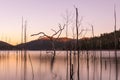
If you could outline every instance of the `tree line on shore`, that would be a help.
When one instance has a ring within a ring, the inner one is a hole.
[[[79,45],[79,50],[113,50],[114,48],[114,32],[110,32],[112,33],[106,33],[99,35],[101,36],[90,37],[92,38],[86,37],[79,39],[78,43]],[[36,40],[25,43],[24,43],[17,45],[14,46],[7,43],[1,41],[0,44],[0,49],[3,50],[7,50],[5,49],[12,50],[19,50],[24,49],[25,44],[26,45],[26,49],[31,50],[52,50],[52,49],[51,45],[52,46],[51,42],[49,38],[43,37],[45,38],[43,38]],[[77,50],[76,47],[76,39],[69,38],[63,37],[65,38],[59,38],[59,39],[55,41],[55,49],[58,50]],[[117,40],[116,40],[117,45],[116,49],[120,49],[120,30],[118,30],[117,32],[116,30],[116,34]]]

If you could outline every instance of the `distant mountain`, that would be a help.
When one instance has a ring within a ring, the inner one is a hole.
[[[85,37],[81,39],[79,39],[79,45],[78,43],[79,47],[77,47],[81,50],[92,50],[107,49],[114,49],[114,41],[115,43],[114,38],[114,32],[110,32],[112,33],[105,33],[100,35],[102,36],[92,37],[94,38],[90,37],[92,38]],[[24,44],[20,44],[15,46],[15,49],[23,49],[25,48],[29,50],[50,50],[54,49],[52,47],[52,43],[50,39],[45,37],[46,38],[43,38],[36,40],[28,42]],[[52,38],[55,40],[55,47],[56,50],[67,50],[65,49],[71,50],[69,49],[73,50],[74,49],[75,51],[76,47],[76,39],[74,39],[63,37],[64,38],[60,38],[56,40],[55,39],[57,38]],[[117,44],[116,48],[119,49],[120,49],[120,30],[118,31],[116,31],[116,35],[117,41],[116,39]]]
[[[110,32],[112,33],[105,33],[100,35],[102,36],[90,37],[92,38],[88,37],[85,37],[81,39],[79,39],[78,46],[79,44],[78,49],[83,50],[94,50],[105,49],[109,50],[107,49],[113,49],[115,48],[114,43],[115,43],[114,36],[114,32]],[[11,49],[18,50],[24,49],[33,50],[52,50],[53,48],[52,42],[49,38],[45,37],[37,40],[35,40],[25,43],[14,46],[11,45],[2,41],[0,41],[0,50],[5,50],[7,49],[10,50],[8,49],[13,50]],[[67,37],[63,37],[58,39],[54,38],[53,38],[55,45],[54,45],[56,50],[75,50],[76,48],[76,39],[66,38]],[[120,30],[116,31],[116,44],[117,42],[116,48],[119,49],[120,49]]]
[[[36,40],[28,42],[24,44],[22,44],[16,45],[16,49],[24,49],[25,48],[29,50],[52,50],[53,49],[52,46],[52,41],[48,38],[44,37],[46,38],[43,38]],[[60,50],[66,49],[65,48],[66,42],[70,41],[72,39],[68,38],[60,38],[58,39],[54,38],[52,39],[56,39],[54,43],[55,43],[55,49]]]
[[[0,41],[0,50],[12,50],[13,49],[13,45],[7,43],[2,41]]]

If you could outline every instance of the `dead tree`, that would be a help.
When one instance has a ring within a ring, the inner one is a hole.
[[[118,80],[118,66],[117,53],[117,42],[116,29],[116,23],[117,25],[116,16],[116,6],[114,4],[114,19],[115,23],[114,28],[114,44],[115,48],[114,46],[115,51],[115,55],[116,67],[116,80]]]
[[[27,21],[25,21],[24,32],[24,43],[26,44],[27,40]],[[24,46],[24,57],[26,61],[27,56],[27,52],[26,49],[27,51],[27,46],[25,45]]]
[[[26,72],[27,64],[26,66],[27,58],[27,47],[28,46],[24,45],[24,80],[26,80]],[[25,21],[25,23],[23,27],[23,37],[24,41],[23,41],[26,45],[27,39],[27,21]]]
[[[83,19],[82,17],[79,22],[78,16],[79,18],[78,10],[79,9],[75,7],[76,15],[76,21],[75,19],[76,25],[76,48],[78,55],[78,73],[77,71],[78,76],[78,80],[80,79],[79,76],[79,57],[80,55],[79,48],[80,50],[79,45],[79,36],[80,32],[79,34],[79,28],[81,25],[82,19]]]
[[[65,22],[66,33],[66,37],[68,37],[68,27],[71,25],[73,17],[71,13],[67,10],[66,11],[65,15],[62,16]]]
[[[24,28],[23,23],[23,16],[22,19],[22,25],[21,36],[21,45],[23,42],[23,26]]]
[[[92,33],[92,39],[93,37],[92,46],[93,50],[95,49],[94,46],[95,48],[95,43],[94,36],[95,38],[94,33],[94,27],[91,23]],[[94,56],[94,60],[96,56],[96,52],[94,52],[93,54]]]
[[[40,32],[36,34],[32,34],[31,36],[41,35],[43,35],[38,38],[45,37],[49,38],[52,44],[52,46],[54,53],[53,51],[54,57],[56,52],[55,51],[55,40],[56,42],[59,38],[65,26],[64,24],[63,27],[59,24],[59,30],[57,31],[53,29],[51,29],[54,33],[50,36],[44,33],[45,32]],[[57,35],[57,37],[55,39],[54,37]]]
[[[115,21],[114,28],[114,47],[116,56],[117,56],[116,51],[117,47],[117,43],[116,32],[116,8],[114,4],[114,23]]]
[[[65,21],[66,34],[66,38],[68,38],[68,28],[71,24],[72,22],[72,18],[71,13],[67,12],[69,11],[67,9],[65,16],[64,14],[63,18]],[[68,54],[69,56],[68,52],[68,48],[67,41],[65,45],[66,53],[67,63],[67,67],[66,80],[68,80]],[[71,65],[70,66],[71,68]]]
[[[55,44],[55,40],[56,42],[59,38],[61,34],[64,29],[65,25],[63,25],[63,28],[59,23],[59,30],[57,31],[53,29],[51,29],[54,33],[50,36],[44,33],[45,32],[40,32],[36,34],[30,35],[32,36],[41,35],[43,35],[38,38],[45,37],[49,38],[52,44],[53,51],[53,55],[51,59],[51,70],[52,72],[54,62],[55,60],[56,53]],[[55,39],[56,34],[57,36]]]
[[[79,34],[78,21],[78,8],[74,8],[76,9],[76,36],[77,34],[76,38],[77,42],[76,40],[76,46],[78,54],[78,73],[77,71],[78,75],[78,80],[79,80],[79,44],[78,40],[79,42],[78,38]]]

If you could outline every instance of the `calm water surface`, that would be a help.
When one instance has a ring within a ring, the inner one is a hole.
[[[53,56],[53,52],[51,51],[0,51],[0,80],[78,80],[79,77],[79,80],[120,80],[120,51],[117,52],[117,59],[115,59],[115,55],[114,51],[88,51],[88,53],[85,51],[80,52],[79,66],[79,70],[78,67],[78,59],[77,54],[76,54],[72,51],[73,52],[68,51],[68,55],[66,51],[58,51],[56,52],[56,56]],[[78,74],[79,72],[79,76]]]

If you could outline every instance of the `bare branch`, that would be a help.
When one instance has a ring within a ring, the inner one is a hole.
[[[65,27],[65,24],[62,29],[61,27],[61,30],[57,38],[59,38],[60,34],[61,36],[62,31]]]
[[[83,36],[84,38],[87,33],[88,30],[87,27]]]
[[[84,30],[83,28],[80,33],[77,35],[81,35]]]
[[[65,24],[68,25],[70,25],[72,23],[73,19],[74,18],[73,13],[68,10],[67,9],[64,15],[62,15],[63,20],[65,20]]]
[[[92,32],[92,37],[94,37],[94,26],[92,24],[88,23],[91,27],[92,29],[91,28]]]
[[[83,18],[83,16],[79,19],[81,20],[77,22],[79,23],[78,26],[79,28],[82,24]]]
[[[57,32],[53,29],[51,29],[52,31],[56,33]]]
[[[59,28],[60,28],[57,32],[56,30],[56,34],[55,32],[51,37],[53,37],[63,30],[65,26],[65,24],[62,29],[60,24],[59,23]]]
[[[52,38],[43,32],[40,32],[36,34],[32,34],[31,36],[34,36],[42,34],[42,35],[47,37],[50,38]]]
[[[74,40],[75,37],[75,32],[74,34],[75,27],[71,27],[72,31],[72,36]]]
[[[44,35],[39,37],[39,38],[44,37],[44,36],[50,39],[51,40],[52,40],[54,36],[58,34],[57,38],[59,38],[60,34],[61,35],[63,28],[64,30],[65,24],[62,28],[60,24],[59,23],[59,28],[61,28],[57,31],[56,31],[52,29],[51,30],[55,32],[52,36],[50,36],[44,33],[45,32],[40,32],[36,34],[32,34],[31,36],[36,36],[41,34]]]

